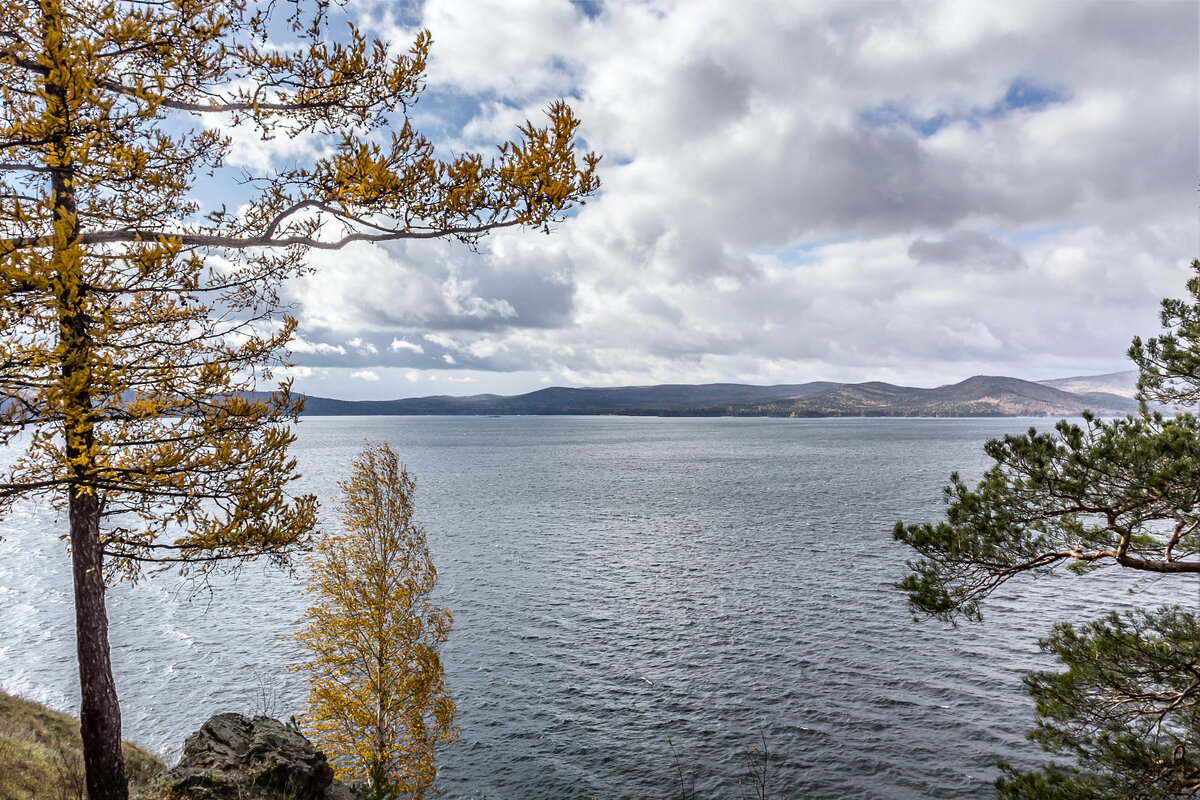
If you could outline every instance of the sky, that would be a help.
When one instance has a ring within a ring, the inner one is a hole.
[[[582,146],[602,154],[600,192],[546,234],[510,230],[489,236],[474,252],[459,243],[429,241],[359,246],[311,255],[312,274],[285,287],[300,327],[293,346],[295,389],[313,395],[351,399],[527,392],[548,386],[602,386],[726,382],[762,384],[875,380],[930,388],[985,373],[1037,380],[1126,370],[1130,339],[1157,333],[1160,299],[1184,294],[1190,261],[1200,256],[1200,5],[1195,2],[918,2],[457,0],[352,5],[364,29],[403,51],[422,27],[434,36],[426,90],[410,119],[446,153],[491,149],[561,97],[579,116]],[[305,142],[237,142],[232,165],[291,159]]]

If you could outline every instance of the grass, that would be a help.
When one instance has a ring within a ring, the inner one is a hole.
[[[82,751],[78,720],[66,714],[53,711],[40,704],[0,692],[0,800],[85,800]],[[147,785],[152,778],[164,770],[165,766],[159,759],[128,741],[123,746],[131,797]]]

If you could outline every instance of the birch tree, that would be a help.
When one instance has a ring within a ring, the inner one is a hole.
[[[523,226],[543,230],[597,188],[596,157],[575,152],[576,119],[564,103],[554,103],[542,128],[529,123],[490,157],[469,152],[444,160],[405,117],[421,91],[431,37],[422,32],[404,53],[341,23],[329,0],[160,0],[11,0],[0,7],[0,446],[18,446],[23,456],[0,477],[0,516],[20,497],[47,498],[65,512],[73,572],[85,766],[90,800],[125,800],[118,700],[109,658],[106,582],[173,565],[191,573],[260,556],[284,563],[315,524],[315,500],[290,490],[297,472],[287,450],[298,404],[274,376],[296,324],[280,307],[280,283],[305,270],[305,252],[367,242],[451,237],[470,244],[497,227]],[[263,138],[304,135],[323,137],[327,147],[310,159],[247,176],[240,210],[202,207],[196,197],[214,172],[219,181],[234,134]],[[274,390],[269,401],[252,392]]]
[[[390,447],[385,444],[367,448],[353,463],[350,479],[342,484],[341,530],[320,538],[309,591],[316,603],[306,611],[306,626],[296,635],[309,657],[299,668],[309,673],[308,709],[303,722],[306,731],[331,760],[340,779],[368,788],[367,796],[381,800],[399,796],[421,798],[435,782],[435,746],[455,739],[454,704],[446,690],[439,651],[451,627],[451,614],[429,601],[437,577],[422,527],[412,522],[414,481]]]

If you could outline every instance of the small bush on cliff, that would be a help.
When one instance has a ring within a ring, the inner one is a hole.
[[[367,447],[353,464],[350,480],[339,484],[343,494],[340,515],[343,531],[323,537],[316,546],[319,554],[308,589],[316,601],[306,612],[307,625],[296,635],[309,657],[297,668],[310,673],[308,707],[301,726],[329,758],[341,780],[360,786],[367,797],[377,800],[397,796],[422,797],[435,781],[434,747],[456,738],[453,702],[446,691],[439,649],[450,629],[451,615],[428,600],[437,579],[423,529],[412,521],[414,482],[388,445]]]

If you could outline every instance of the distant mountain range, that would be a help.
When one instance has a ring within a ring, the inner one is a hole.
[[[1103,392],[1134,399],[1137,389],[1137,381],[1139,373],[1136,369],[1102,375],[1073,377],[1039,382],[1043,385],[1069,392],[1076,393]]]
[[[673,385],[607,388],[549,388],[511,397],[489,394],[460,397],[438,396],[381,401],[346,401],[310,396],[305,400],[305,416],[380,415],[569,415],[811,417],[850,416],[951,417],[1012,416],[1076,416],[1086,409],[1102,416],[1121,416],[1136,412],[1136,372],[1127,372],[1035,382],[1005,377],[976,376],[956,384],[930,389],[906,387],[877,382],[846,384],[823,382],[761,386],[735,384]]]

